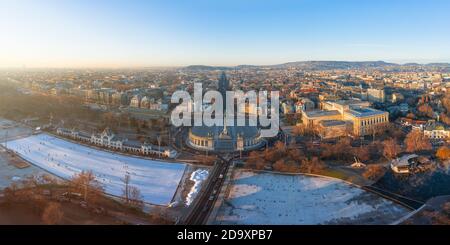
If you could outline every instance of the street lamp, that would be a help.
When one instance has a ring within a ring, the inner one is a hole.
[[[8,150],[7,146],[8,140],[8,130],[6,130],[5,137],[5,146],[6,150]]]
[[[158,146],[158,154],[160,158],[161,156],[161,136],[159,135],[157,136]]]

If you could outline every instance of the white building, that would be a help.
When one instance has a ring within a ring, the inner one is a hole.
[[[124,140],[117,138],[113,132],[108,128],[107,128],[100,134],[92,134],[91,139],[91,143],[105,147],[120,150],[124,149],[123,148],[123,144],[126,139]]]
[[[178,154],[176,151],[167,147],[160,147],[145,143],[141,144],[142,143],[134,141],[130,141],[127,139],[122,139],[118,137],[107,127],[101,134],[95,134],[89,135],[83,132],[78,131],[74,129],[70,130],[62,128],[57,128],[57,134],[77,140],[82,141],[99,146],[112,149],[117,150],[139,154],[146,155],[157,155],[166,157],[171,158],[175,158]]]
[[[406,155],[400,158],[392,160],[390,166],[392,170],[396,173],[401,174],[405,174],[409,173],[412,166],[411,158],[412,159],[417,158],[418,156],[414,154],[410,155]]]
[[[427,138],[432,139],[446,139],[450,138],[450,130],[447,129],[443,126],[426,126],[424,129],[424,134]]]
[[[369,102],[356,100],[342,100],[338,101],[325,101],[320,104],[323,110],[309,111],[303,112],[302,117],[303,124],[306,126],[312,126],[317,125],[320,121],[329,120],[335,121],[340,120],[348,121],[352,125],[352,133],[357,136],[362,136],[371,134],[380,127],[385,126],[389,121],[389,113],[384,111],[377,110],[369,107]]]

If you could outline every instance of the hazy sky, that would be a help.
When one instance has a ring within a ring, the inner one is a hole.
[[[0,0],[0,67],[74,67],[163,66],[201,64],[213,65],[270,64],[307,60],[382,60],[396,62],[450,62],[450,0],[322,0],[271,1],[257,0],[156,0],[140,1],[82,0]]]

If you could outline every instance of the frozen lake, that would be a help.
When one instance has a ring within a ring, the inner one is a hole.
[[[121,196],[124,184],[122,180],[127,174],[131,177],[130,185],[135,186],[140,190],[143,200],[148,203],[162,205],[168,205],[171,201],[183,176],[186,165],[181,163],[171,163],[121,155],[99,150],[67,141],[45,134],[40,134],[7,142],[7,147],[17,153],[23,158],[33,164],[57,176],[67,179],[84,170],[91,170],[105,189],[106,193],[117,196]]]
[[[370,193],[341,181],[333,179],[300,175],[286,175],[266,173],[257,173],[237,170],[234,175],[230,192],[220,210],[216,220],[216,224],[244,224],[259,225],[272,224],[276,225],[291,224],[389,224],[409,213],[408,209],[374,194]]]

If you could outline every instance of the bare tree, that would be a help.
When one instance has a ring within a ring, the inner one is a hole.
[[[131,177],[127,174],[122,180],[124,184],[124,187],[122,196],[125,201],[126,204],[132,207],[140,209],[143,207],[144,202],[143,202],[141,193],[139,189],[135,186],[130,185]]]
[[[197,155],[193,158],[200,164],[210,166],[215,165],[213,164],[217,161],[217,157],[214,155],[207,155],[209,156],[203,155]]]
[[[143,209],[142,208],[144,204],[140,190],[135,186],[132,186],[128,189],[130,189],[129,199],[130,197],[129,205],[130,205],[135,208],[139,209]]]
[[[371,128],[372,134],[372,139],[374,143],[376,136],[382,134],[386,129],[387,125],[385,124],[378,124],[380,125],[375,125]]]
[[[394,159],[400,153],[401,149],[399,145],[397,143],[395,139],[391,138],[389,138],[383,142],[383,155],[388,159]]]
[[[53,202],[49,203],[43,212],[42,217],[41,217],[44,224],[51,225],[58,224],[62,219],[64,214],[61,208],[61,205],[57,203]]]
[[[364,162],[370,160],[370,151],[368,146],[362,146],[362,145],[359,147],[353,147],[352,150],[353,155],[359,159],[359,160]]]
[[[379,165],[369,165],[367,169],[363,174],[363,177],[370,180],[377,180],[382,177],[385,173],[386,169],[383,166]]]
[[[124,178],[123,180],[122,178],[122,181],[124,184],[123,194],[122,195],[125,200],[126,203],[128,204],[130,200],[130,187],[129,185],[130,181],[130,177],[127,173]]]
[[[75,175],[70,182],[70,185],[73,190],[82,193],[84,201],[88,202],[88,200],[94,202],[96,201],[97,197],[102,194],[104,190],[100,183],[96,180],[95,176],[92,171],[83,171],[80,173]]]
[[[312,157],[311,159],[305,158],[301,163],[301,165],[300,170],[305,173],[319,173],[326,168],[323,162],[317,157]]]
[[[450,96],[448,93],[447,95],[443,97],[441,101],[444,108],[446,109],[447,113],[450,113]]]
[[[430,142],[428,138],[425,137],[421,131],[417,130],[412,130],[407,136],[405,140],[406,150],[408,152],[413,152],[423,150],[430,150],[432,147]]]
[[[264,159],[262,153],[261,153],[257,151],[254,151],[250,152],[249,156],[245,164],[246,169],[247,168],[254,169],[263,169],[265,165],[266,164]]]
[[[19,187],[17,183],[13,182],[7,187],[3,190],[4,199],[4,203],[9,204],[15,202],[18,198],[18,193]]]
[[[294,126],[292,130],[292,134],[295,136],[301,136],[305,135],[306,129],[304,125],[303,124],[299,124],[299,125]]]

